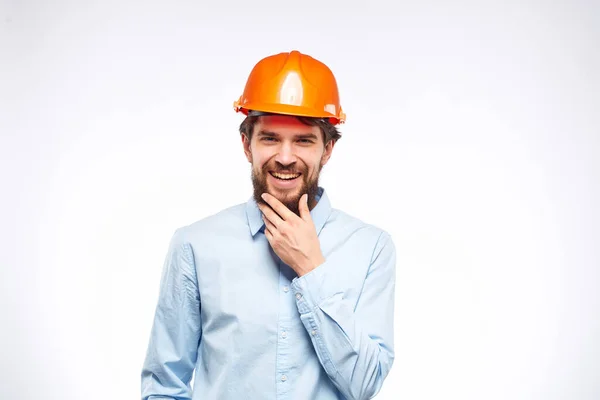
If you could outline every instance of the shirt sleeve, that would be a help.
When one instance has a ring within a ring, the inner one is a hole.
[[[171,239],[163,267],[158,300],[156,308],[147,351],[141,374],[141,388],[142,400],[191,400],[191,390],[190,383],[198,354],[198,348],[201,338],[200,298],[192,249],[189,243],[185,243],[178,229]]]
[[[296,293],[296,301],[302,322],[308,332],[320,362],[333,383],[348,400],[371,399],[380,391],[384,380],[392,367],[394,356],[393,332],[395,283],[395,248],[390,236],[386,232],[382,232],[377,242],[357,305],[347,299],[344,292],[328,288],[327,281],[337,278],[328,275],[331,266],[326,262],[302,277],[293,278],[292,285]]]

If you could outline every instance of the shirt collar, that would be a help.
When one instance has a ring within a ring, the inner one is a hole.
[[[331,206],[327,195],[325,191],[322,187],[319,187],[316,197],[317,204],[310,212],[311,217],[316,228],[317,234],[319,234],[331,212]],[[255,236],[258,231],[264,232],[264,223],[261,212],[253,196],[246,202],[246,211],[250,232],[252,236]]]

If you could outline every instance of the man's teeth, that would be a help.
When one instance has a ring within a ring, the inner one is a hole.
[[[290,179],[294,179],[300,176],[300,174],[284,174],[272,172],[271,174],[275,177],[280,179],[284,179],[288,180]]]

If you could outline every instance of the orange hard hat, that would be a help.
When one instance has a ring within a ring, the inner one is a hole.
[[[335,125],[345,122],[345,116],[340,105],[337,83],[332,71],[323,63],[309,56],[296,51],[290,51],[268,56],[259,61],[252,70],[247,80],[244,91],[238,100],[234,102],[234,108],[236,112],[241,112],[246,115],[251,111],[310,117],[326,118]]]

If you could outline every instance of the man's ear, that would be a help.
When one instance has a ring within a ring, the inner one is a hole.
[[[330,140],[325,146],[325,150],[322,156],[321,161],[321,165],[323,166],[327,163],[330,158],[335,144],[335,140]]]
[[[243,144],[244,152],[249,163],[252,163],[252,155],[250,147],[250,143],[251,141],[245,133],[241,133],[241,139]]]

